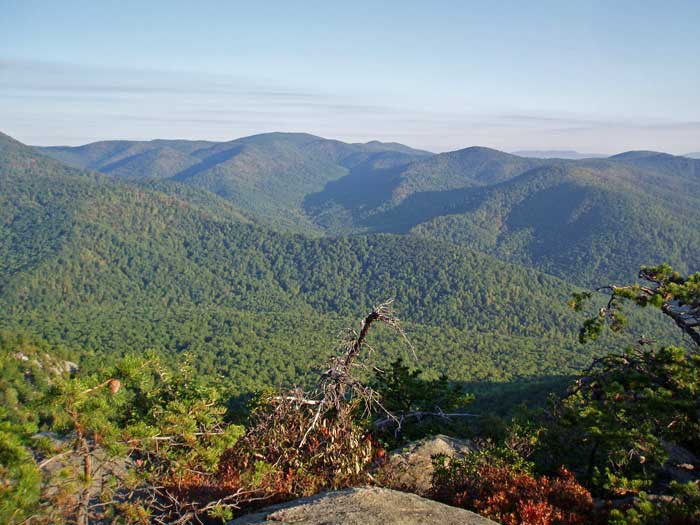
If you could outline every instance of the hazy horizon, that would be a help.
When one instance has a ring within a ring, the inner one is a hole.
[[[622,150],[606,153],[574,150],[570,148],[553,149],[545,148],[534,148],[523,150],[501,150],[488,145],[480,144],[464,145],[453,150],[435,151],[406,144],[388,137],[380,142],[386,143],[396,143],[433,153],[441,153],[471,148],[486,148],[501,151],[518,156],[527,156],[532,153],[535,157],[546,158],[550,156],[555,159],[555,154],[562,154],[562,158],[578,159],[599,157],[603,158],[631,151],[643,151],[641,150]],[[78,147],[95,143],[112,141],[143,142],[163,140],[168,141],[176,141],[180,140],[191,141],[201,141],[217,143],[224,143],[255,136],[275,133],[308,134],[308,132],[299,130],[295,131],[283,131],[271,130],[249,135],[237,136],[226,139],[218,140],[202,138],[158,137],[143,139],[118,138],[110,139],[98,139],[90,142],[74,144],[47,144],[25,143],[28,145],[38,147]],[[363,144],[376,141],[378,139],[372,139],[365,141],[347,141],[337,137],[316,135],[321,139],[342,141],[348,143]],[[657,149],[652,151],[663,153],[668,153],[679,156],[687,154],[698,155],[700,152],[689,151],[684,153],[673,153]],[[576,154],[570,158],[568,154]],[[13,138],[19,140],[18,136]]]
[[[529,5],[513,2],[486,6],[476,3],[437,2],[428,8],[418,2],[359,3],[332,6],[322,2],[247,4],[203,2],[195,6],[180,2],[151,2],[146,10],[134,1],[98,5],[88,2],[9,2],[0,21],[0,130],[33,145],[79,145],[100,140],[192,139],[221,141],[272,131],[304,132],[348,142],[393,141],[438,153],[478,145],[506,151],[565,150],[607,155],[629,150],[652,150],[683,154],[700,151],[700,68],[692,66],[700,52],[700,3],[679,0],[657,5],[627,1],[614,3],[592,2],[577,6],[552,1]]]

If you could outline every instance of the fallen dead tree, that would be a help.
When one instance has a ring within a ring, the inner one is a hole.
[[[447,419],[455,417],[475,417],[475,414],[444,412],[438,407],[433,411],[394,414],[383,406],[381,394],[358,378],[358,370],[371,368],[366,362],[373,350],[367,340],[369,332],[376,323],[386,324],[408,342],[399,320],[392,313],[392,302],[388,301],[377,306],[360,322],[359,330],[349,329],[341,340],[337,354],[320,374],[317,389],[310,391],[294,389],[263,396],[253,411],[247,431],[236,443],[221,456],[217,472],[212,475],[201,474],[173,480],[159,489],[159,519],[163,522],[201,522],[208,513],[228,517],[234,513],[317,493],[321,491],[374,483],[368,470],[385,452],[369,431],[394,426],[399,430],[405,420],[432,417]],[[375,413],[380,417],[372,424]]]
[[[382,407],[380,394],[356,378],[357,369],[366,365],[361,361],[373,351],[366,339],[374,323],[383,323],[405,337],[399,322],[393,314],[390,301],[378,305],[362,321],[358,330],[349,329],[341,340],[337,354],[320,375],[317,388],[309,392],[295,389],[263,396],[252,413],[246,434],[221,456],[217,473],[188,473],[184,476],[171,478],[158,487],[151,508],[157,511],[155,521],[165,523],[205,522],[208,515],[229,517],[235,513],[274,503],[314,494],[322,490],[343,488],[371,482],[368,469],[383,452],[379,444],[370,434],[366,423],[371,415],[379,411],[387,418],[393,418],[392,414]]]

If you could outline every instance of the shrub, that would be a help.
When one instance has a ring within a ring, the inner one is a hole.
[[[601,522],[601,518],[595,511],[591,494],[576,481],[572,473],[562,468],[556,477],[540,476],[530,473],[522,462],[514,467],[499,449],[485,449],[463,458],[449,458],[441,455],[434,458],[433,497],[448,504],[472,510],[505,525],[581,525]]]
[[[696,482],[683,483],[672,483],[673,496],[651,498],[644,493],[640,494],[631,507],[624,509],[615,509],[611,511],[609,525],[700,525],[700,485]]]
[[[256,493],[256,497],[262,497],[278,501],[313,494],[324,489],[335,489],[368,482],[366,472],[379,450],[377,444],[353,416],[357,406],[350,407],[330,417],[321,419],[316,425],[312,426],[315,415],[314,406],[294,406],[297,402],[288,400],[281,401],[270,399],[253,413],[253,424],[244,438],[222,456],[219,468],[219,483],[230,492],[241,487]]]

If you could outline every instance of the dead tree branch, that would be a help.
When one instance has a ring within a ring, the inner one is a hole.
[[[371,388],[364,385],[353,376],[353,369],[364,348],[372,349],[367,342],[367,336],[372,325],[377,321],[385,324],[400,334],[404,339],[408,340],[399,320],[393,315],[391,299],[373,308],[372,312],[361,321],[359,333],[353,329],[348,330],[346,338],[341,344],[341,354],[333,358],[328,369],[322,374],[320,384],[322,397],[318,400],[303,400],[307,404],[318,404],[313,418],[300,443],[299,448],[304,446],[310,434],[316,427],[318,423],[329,411],[334,410],[339,413],[347,409],[349,400],[354,397],[364,402],[366,412],[370,412],[373,407],[378,407],[391,419],[398,421],[393,415],[382,406],[379,395]]]

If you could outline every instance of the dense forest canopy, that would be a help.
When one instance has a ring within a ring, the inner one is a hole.
[[[700,206],[700,160],[647,151],[629,152],[606,158],[570,160],[551,158],[526,158],[479,146],[435,155],[392,143],[348,144],[305,134],[269,133],[220,144],[199,141],[101,142],[78,147],[42,148],[41,152],[66,162],[136,182],[152,179],[175,181],[215,192],[262,222],[284,230],[309,234],[408,233],[463,244],[503,260],[539,269],[579,285],[594,286],[601,280],[629,280],[640,265],[667,262],[686,272],[697,269],[700,224],[695,212]]]
[[[411,236],[386,235],[308,238],[255,225],[225,200],[207,198],[198,190],[168,182],[149,183],[147,187],[71,169],[39,155],[17,143],[6,141],[2,158],[2,244],[4,253],[0,297],[4,324],[80,350],[81,359],[91,360],[154,348],[171,354],[192,353],[203,372],[227,375],[240,381],[242,391],[266,383],[281,384],[298,380],[319,353],[328,352],[334,335],[358,314],[384,298],[392,298],[415,341],[424,347],[422,367],[464,381],[484,378],[492,381],[568,373],[585,364],[594,347],[583,352],[575,346],[576,319],[564,304],[574,287],[534,270],[503,263],[461,245]],[[388,344],[386,362],[399,351],[395,344]]]
[[[474,437],[475,454],[461,461],[436,458],[432,497],[512,524],[542,517],[541,523],[696,523],[700,506],[693,461],[697,450],[698,276],[687,271],[697,265],[700,225],[696,161],[652,152],[633,152],[604,159],[528,159],[478,147],[437,155],[389,143],[348,144],[303,134],[268,134],[226,143],[198,141],[105,142],[70,148],[35,149],[0,134],[0,460],[0,519],[44,523],[118,519],[130,523],[225,519],[261,504],[367,482],[392,484],[390,474],[375,470],[391,445],[438,431]],[[679,449],[690,455],[690,483],[668,468]],[[665,260],[677,266],[643,267],[637,284],[603,286],[629,275],[640,264]],[[369,311],[358,331],[346,330]],[[651,503],[645,489],[664,497]],[[467,418],[453,422],[445,411]],[[590,292],[580,286],[604,285]]]

